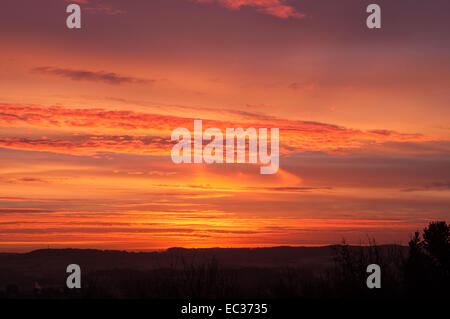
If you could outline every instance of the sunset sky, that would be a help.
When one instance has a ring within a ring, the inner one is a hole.
[[[410,234],[432,220],[450,220],[450,2],[446,0],[422,1],[297,0],[1,0],[0,5],[0,251],[22,251],[50,247],[146,250],[174,247],[240,247],[336,244],[344,238],[354,245],[373,237],[380,243],[407,243]],[[203,127],[280,128],[280,169],[276,175],[261,175],[257,164],[174,164],[170,158],[172,130],[182,126],[191,130],[195,119],[203,119]],[[82,9],[82,29],[73,31],[66,27],[66,7],[70,3],[79,3]],[[370,31],[366,26],[366,5],[376,2],[382,9],[382,29]]]

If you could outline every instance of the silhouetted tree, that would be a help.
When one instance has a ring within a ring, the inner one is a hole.
[[[450,254],[450,226],[444,221],[431,222],[423,231],[423,239],[421,239],[420,233],[416,232],[409,242],[409,255],[404,264],[405,287],[409,295],[413,297],[447,297],[450,295],[449,291],[450,279],[450,266],[449,262]]]
[[[423,246],[433,260],[434,263],[444,271],[448,273],[449,269],[450,251],[450,223],[448,226],[445,221],[440,222],[434,222],[430,223],[429,227],[424,229],[423,240]]]

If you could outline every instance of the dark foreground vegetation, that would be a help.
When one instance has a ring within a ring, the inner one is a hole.
[[[340,245],[323,247],[281,247],[250,249],[191,249],[173,248],[163,252],[133,253],[117,251],[77,250],[40,250],[25,254],[0,254],[0,298],[172,298],[397,298],[450,298],[450,226],[444,222],[432,222],[420,233],[414,234],[408,247],[395,245],[378,245],[371,239],[365,246],[350,246],[344,243]],[[66,267],[70,264],[79,264],[82,270],[82,288],[70,290],[66,286]],[[378,264],[381,268],[381,289],[368,289],[366,285],[367,274],[366,267],[370,264]]]

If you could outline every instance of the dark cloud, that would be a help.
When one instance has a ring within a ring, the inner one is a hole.
[[[154,82],[154,80],[142,79],[133,77],[125,76],[120,75],[113,72],[95,71],[83,70],[79,70],[59,68],[47,66],[37,67],[31,70],[32,73],[36,73],[52,75],[68,78],[72,80],[79,81],[84,81],[103,82],[109,84],[115,85],[128,84],[148,84]]]
[[[436,190],[441,191],[450,190],[450,181],[447,181],[443,182],[435,182],[416,187],[406,188],[402,190],[405,192],[424,191],[432,191]]]

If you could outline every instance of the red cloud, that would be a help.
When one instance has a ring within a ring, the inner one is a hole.
[[[233,10],[237,10],[244,6],[253,7],[257,9],[258,11],[281,18],[285,19],[290,18],[294,18],[298,19],[303,18],[307,15],[298,11],[293,7],[286,4],[287,0],[193,0],[194,2],[199,3],[212,3],[216,2],[221,4]]]

